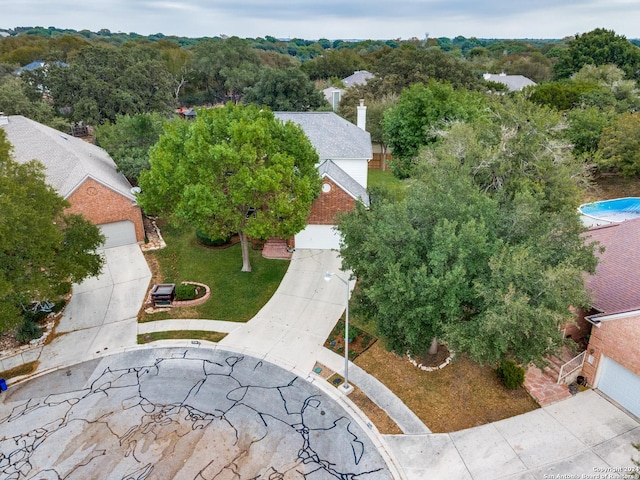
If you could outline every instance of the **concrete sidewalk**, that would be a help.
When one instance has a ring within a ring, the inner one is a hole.
[[[632,443],[640,443],[640,423],[590,389],[572,398],[538,410],[490,424],[447,434],[385,436],[385,440],[402,466],[408,480],[439,479],[466,479],[481,480],[502,479],[539,480],[545,478],[631,478],[620,476],[596,476],[601,472],[613,473],[615,468],[633,468],[631,457],[639,458],[640,454],[632,447]]]
[[[216,320],[189,319],[170,319],[141,323],[138,324],[138,334],[143,334],[169,331],[192,330],[227,333],[231,333],[242,326],[242,323]]]

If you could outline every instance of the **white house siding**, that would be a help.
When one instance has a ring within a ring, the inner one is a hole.
[[[363,187],[367,189],[368,167],[368,161],[365,159],[332,159],[333,162]]]

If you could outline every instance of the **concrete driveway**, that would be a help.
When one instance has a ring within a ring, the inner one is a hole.
[[[73,295],[56,330],[56,338],[48,345],[44,347],[39,359],[40,363],[39,371],[77,363],[126,347],[136,345],[137,325],[137,315],[144,301],[151,277],[151,273],[139,246],[134,244],[102,250],[106,262],[102,272],[98,277],[90,278],[79,284],[73,286]]]
[[[631,458],[640,458],[640,454],[632,447],[632,443],[640,443],[640,423],[594,391],[588,390],[570,399],[521,415],[482,426],[447,434],[385,436],[385,440],[401,465],[408,480],[434,479],[487,480],[495,479],[532,480],[559,478],[633,478],[616,469],[627,468],[626,473],[640,471],[640,467],[634,467]]]

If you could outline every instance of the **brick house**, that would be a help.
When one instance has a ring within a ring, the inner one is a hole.
[[[1,116],[0,127],[4,129],[8,140],[13,146],[13,158],[18,162],[26,163],[34,158],[44,165],[47,182],[65,199],[71,204],[66,212],[80,214],[100,227],[106,238],[105,248],[134,243],[144,243],[144,232],[141,211],[137,205],[129,183],[123,175],[117,172],[115,163],[103,149],[29,119],[22,116]]]
[[[299,249],[338,249],[340,240],[339,232],[335,228],[337,214],[352,210],[358,201],[369,206],[369,198],[367,192],[368,161],[373,157],[370,135],[365,129],[365,120],[366,108],[362,104],[358,109],[358,127],[332,112],[276,112],[275,117],[285,121],[291,121],[300,125],[319,155],[318,169],[322,180],[322,189],[318,198],[314,201],[308,220],[308,226],[295,236],[295,247]]]
[[[592,310],[583,314],[578,320],[576,328],[580,331],[591,326],[585,361],[582,372],[588,383],[605,394],[635,415],[640,417],[640,219],[636,219],[590,229],[586,235],[589,241],[596,241],[606,249],[600,255],[600,261],[595,274],[587,276],[586,285],[592,296]]]

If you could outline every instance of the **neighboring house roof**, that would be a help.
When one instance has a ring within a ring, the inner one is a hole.
[[[36,60],[18,69],[16,72],[19,76],[24,70],[29,71],[34,70],[45,67],[48,62]],[[53,64],[65,67],[69,65],[65,63],[60,61],[54,61]]]
[[[370,134],[355,125],[332,112],[275,112],[276,117],[283,121],[291,121],[299,125],[303,130],[315,148],[322,162],[327,159],[371,159],[373,155]]]
[[[361,201],[366,207],[369,207],[370,203],[368,194],[365,188],[339,167],[332,160],[325,160],[318,169],[321,177],[328,176],[346,192],[354,198]]]
[[[586,286],[592,295],[592,306],[606,316],[631,311],[640,310],[640,219],[635,219],[614,224],[593,228],[583,235],[590,241],[597,241],[605,249],[603,253],[598,253],[599,261],[595,274],[586,276]]]
[[[485,80],[496,82],[504,84],[508,87],[509,91],[518,91],[522,90],[525,86],[533,86],[538,85],[528,78],[524,76],[520,75],[509,75],[502,73],[497,75],[493,74],[485,73],[483,76]]]
[[[87,179],[91,178],[130,199],[135,200],[134,195],[130,192],[131,186],[125,177],[117,171],[115,164],[106,151],[98,147],[22,116],[1,117],[0,126],[6,132],[8,141],[13,145],[13,157],[17,162],[22,163],[35,159],[44,165],[47,181],[62,197],[67,198]]]
[[[359,70],[361,71],[356,71],[351,75],[341,80],[347,88],[356,85],[365,85],[369,79],[374,77],[373,73],[363,70]]]

